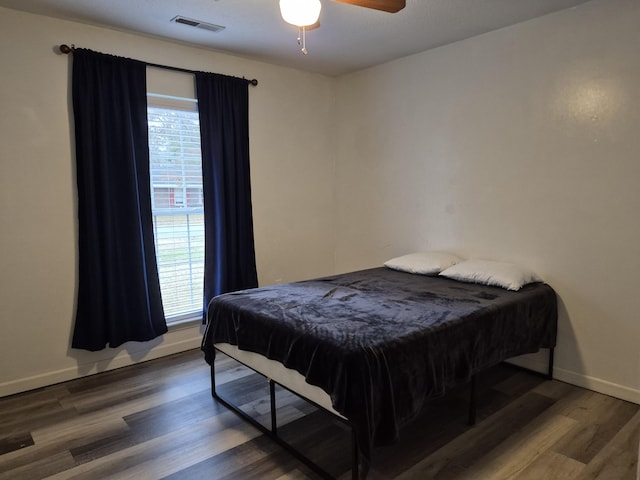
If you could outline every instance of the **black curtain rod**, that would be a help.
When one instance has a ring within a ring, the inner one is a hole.
[[[182,68],[163,65],[146,62],[144,62],[147,66],[161,68],[174,71],[193,74],[197,73],[196,71]],[[75,46],[73,44],[71,47],[65,44],[61,44],[59,47],[59,51],[62,53],[67,54],[71,53],[75,50]],[[258,86],[258,80],[256,79],[244,79],[253,86]]]

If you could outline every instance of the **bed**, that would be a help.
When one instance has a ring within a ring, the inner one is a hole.
[[[220,295],[211,301],[202,346],[206,360],[211,366],[213,392],[215,396],[214,358],[217,349],[346,420],[352,426],[355,448],[353,478],[365,478],[373,448],[395,442],[401,427],[416,417],[429,399],[442,395],[451,388],[475,378],[475,374],[512,357],[550,348],[550,375],[557,328],[557,296],[550,286],[541,282],[527,284],[517,291],[434,276],[418,275],[381,267],[293,283],[263,287]]]

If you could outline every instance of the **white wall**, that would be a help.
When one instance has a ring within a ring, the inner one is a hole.
[[[640,3],[636,0],[594,0],[578,7],[402,59],[341,78],[337,89],[338,149],[336,164],[336,269],[343,271],[379,264],[391,256],[426,249],[446,249],[468,256],[519,262],[535,268],[558,292],[561,304],[556,370],[558,378],[640,403],[640,300],[637,277],[640,267],[640,22]],[[532,367],[538,358],[526,360]]]
[[[253,198],[257,261],[261,285],[333,273],[333,175],[334,151],[332,131],[334,79],[158,40],[0,8],[0,94],[2,111],[0,123],[0,396],[90,373],[199,346],[201,338],[199,325],[171,332],[152,342],[127,344],[120,348],[93,353],[69,349],[77,287],[76,208],[73,145],[70,110],[70,57],[54,53],[54,46],[65,43],[155,63],[259,79],[259,86],[250,90],[250,121]]]
[[[251,91],[251,158],[258,269],[261,284],[282,282],[375,265],[394,255],[422,249],[448,249],[464,255],[516,261],[533,267],[559,292],[561,311],[556,377],[640,403],[640,296],[636,292],[635,272],[640,271],[640,195],[636,184],[640,176],[640,55],[640,3],[635,0],[594,0],[579,7],[336,79],[320,76],[158,40],[0,8],[0,100],[0,328],[0,396],[200,345],[199,326],[173,331],[158,340],[95,353],[73,351],[69,348],[77,280],[75,185],[69,98],[70,58],[53,53],[56,45],[67,43],[162,64],[256,78],[261,84]],[[535,366],[536,358],[524,361]]]

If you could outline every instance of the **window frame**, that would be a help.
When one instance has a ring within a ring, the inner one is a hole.
[[[199,182],[188,183],[182,178],[179,185],[168,182],[160,185],[154,184],[152,150],[151,128],[149,128],[149,139],[150,147],[149,151],[151,195],[154,231],[154,242],[156,249],[156,259],[160,280],[162,301],[165,312],[165,320],[168,326],[173,326],[201,319],[203,314],[204,284],[197,282],[194,285],[192,269],[193,262],[189,261],[189,295],[193,295],[193,286],[200,289],[191,304],[195,307],[198,302],[197,308],[180,311],[176,313],[167,313],[168,300],[166,296],[167,287],[163,290],[161,255],[158,242],[157,221],[157,216],[176,215],[186,215],[187,230],[191,229],[189,223],[191,214],[202,215],[202,229],[198,237],[190,236],[187,242],[189,246],[189,258],[191,258],[192,247],[190,241],[201,237],[201,282],[204,280],[204,212],[202,184],[202,163],[199,167]],[[152,109],[160,109],[181,112],[188,112],[195,113],[197,118],[197,98],[192,98],[151,92],[147,86],[147,103],[148,125],[152,122]],[[156,188],[174,191],[173,203],[169,194],[167,206],[156,207]],[[182,202],[179,206],[175,199],[175,188],[181,189]],[[198,205],[189,205],[190,196],[199,197]],[[198,128],[198,150],[200,151],[200,133]],[[180,303],[176,301],[169,305],[175,305]],[[166,267],[171,268],[171,264],[165,264]],[[202,162],[202,156],[200,152],[200,162]],[[197,192],[192,190],[199,190],[199,196]],[[195,272],[196,276],[200,269]]]

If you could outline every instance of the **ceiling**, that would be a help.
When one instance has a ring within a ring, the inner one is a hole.
[[[280,17],[278,0],[0,0],[0,6],[112,28],[123,31],[131,31],[261,60],[302,70],[330,75],[339,75],[433,48],[584,3],[589,0],[407,0],[406,9],[394,14],[323,0],[319,27],[306,32],[308,55],[302,55],[296,41],[297,28],[285,23]],[[176,15],[226,27],[222,31],[216,32],[171,22]],[[74,38],[60,38],[61,43],[74,44]],[[87,48],[92,45],[76,45]]]

